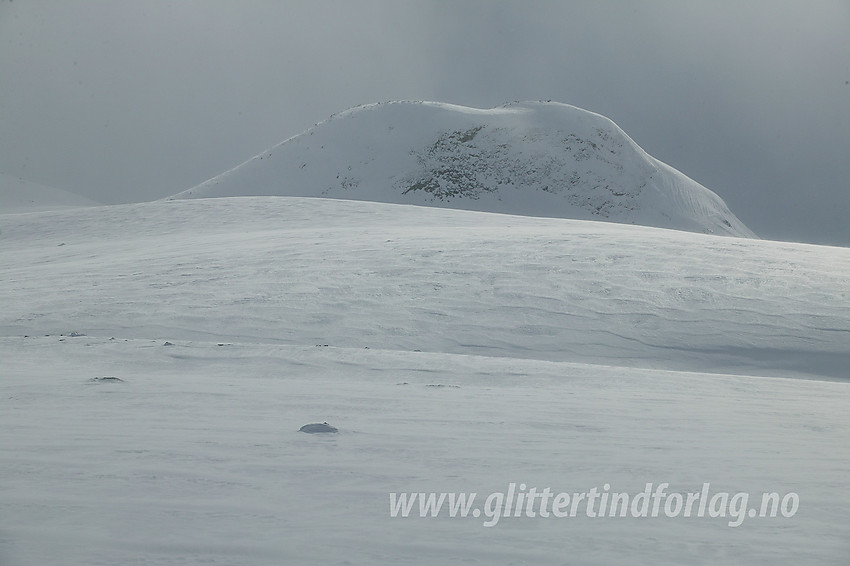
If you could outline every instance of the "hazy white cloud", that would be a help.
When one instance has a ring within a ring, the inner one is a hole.
[[[742,219],[763,236],[850,244],[850,83],[850,4],[841,0],[810,2],[502,2],[480,1],[384,2],[38,1],[0,1],[0,170],[111,202],[143,200],[172,194],[209,178],[331,114],[357,104],[390,99],[430,99],[486,107],[520,99],[554,99],[610,116],[647,150],[719,193]]]

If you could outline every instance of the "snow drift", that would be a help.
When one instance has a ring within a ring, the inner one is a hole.
[[[317,196],[393,203],[425,205],[536,216],[602,220],[725,235],[749,237],[755,236],[728,208],[720,197],[675,169],[651,157],[608,118],[566,104],[535,102],[515,103],[487,110],[430,102],[388,102],[357,107],[334,116],[260,154],[233,169],[171,198],[278,195],[283,196]]]

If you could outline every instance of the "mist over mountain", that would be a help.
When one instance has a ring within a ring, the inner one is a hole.
[[[485,110],[434,102],[388,102],[356,107],[333,116],[301,134],[284,141],[231,170],[170,198],[191,198],[271,195],[324,197],[433,206],[536,216],[599,220],[743,237],[756,236],[728,208],[720,197],[682,173],[650,156],[612,121],[600,115],[564,104],[547,102],[521,102]]]
[[[0,172],[0,213],[10,213],[44,211],[78,207],[95,206],[99,203],[77,194],[59,188],[47,186]]]

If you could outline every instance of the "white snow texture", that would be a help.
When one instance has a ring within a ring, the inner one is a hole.
[[[183,196],[227,196],[23,213],[4,206],[0,219],[0,565],[11,566],[146,564],[604,564],[848,564],[850,421],[850,249],[755,240],[714,194],[649,157],[606,119],[564,105],[522,104],[484,111],[442,105],[405,103],[366,107],[341,114]],[[751,518],[732,528],[728,518],[508,517],[486,529],[482,518],[390,518],[389,492],[476,492],[480,500],[513,482],[570,494],[609,484],[614,492],[640,493],[647,483],[670,483],[669,492],[696,492],[708,481],[714,492],[747,492],[757,508],[762,492],[797,493],[800,509],[793,517]],[[305,434],[300,427],[326,422],[338,432]],[[442,208],[488,208],[500,213]]]

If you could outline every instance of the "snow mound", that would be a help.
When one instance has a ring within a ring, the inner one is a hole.
[[[755,236],[728,208],[720,197],[675,169],[651,157],[608,118],[562,103],[525,102],[484,110],[432,102],[390,102],[361,106],[342,112],[234,168],[172,198],[192,198],[238,196],[310,196],[434,206],[525,215],[611,221],[741,237]]]
[[[31,212],[93,206],[97,206],[99,203],[68,191],[42,185],[6,174],[0,172],[0,213],[10,213]]]

